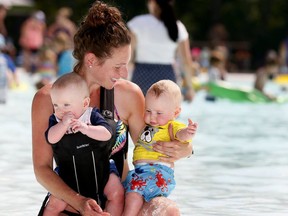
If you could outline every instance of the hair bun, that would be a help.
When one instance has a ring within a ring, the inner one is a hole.
[[[109,7],[104,3],[103,3],[100,1],[96,1],[89,10],[89,12],[85,20],[85,24],[96,27],[97,26],[106,25],[109,23],[116,23],[122,20],[120,11],[115,7]]]

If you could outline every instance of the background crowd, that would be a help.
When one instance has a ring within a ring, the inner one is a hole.
[[[195,64],[196,72],[208,71],[210,65],[210,57],[221,50],[220,58],[224,61],[222,72],[256,72],[259,68],[264,66],[267,53],[273,50],[279,55],[280,72],[287,73],[287,63],[286,51],[287,41],[285,33],[288,25],[285,21],[286,14],[283,9],[287,3],[280,0],[275,4],[258,1],[252,3],[248,1],[235,1],[232,5],[225,1],[215,0],[205,5],[205,1],[193,3],[176,1],[174,5],[176,17],[182,21],[188,32],[192,59]],[[86,1],[75,1],[73,4],[65,0],[58,2],[61,8],[56,3],[39,1],[35,0],[29,7],[9,6],[2,5],[0,11],[0,33],[5,37],[6,41],[4,52],[9,54],[16,66],[21,66],[31,73],[40,72],[37,77],[39,87],[53,79],[55,75],[64,73],[73,67],[63,68],[63,59],[71,65],[75,63],[72,57],[73,44],[71,39],[87,7],[92,2]],[[123,11],[125,20],[129,22],[134,16],[147,13],[146,1],[135,2],[127,0],[122,2],[113,2]],[[34,33],[30,34],[27,30],[32,24]],[[253,17],[252,10],[259,15]],[[239,20],[236,15],[244,14]],[[212,16],[200,16],[208,13]],[[48,47],[53,49],[53,53],[49,51]],[[201,23],[197,22],[201,17]],[[33,38],[29,40],[29,34]],[[72,13],[77,9],[77,13]],[[16,76],[14,80],[17,84]]]

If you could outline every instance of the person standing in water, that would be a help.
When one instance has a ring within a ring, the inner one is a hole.
[[[194,95],[194,91],[192,85],[192,76],[195,72],[195,69],[192,60],[190,49],[189,35],[183,23],[176,18],[173,6],[174,0],[148,0],[147,3],[149,14],[141,15],[132,18],[127,24],[131,32],[132,38],[132,59],[131,63],[134,63],[134,67],[131,80],[139,86],[144,94],[145,95],[149,87],[156,82],[163,79],[168,79],[177,82],[176,77],[176,73],[174,69],[175,57],[177,53],[180,57],[181,67],[184,73],[184,78],[186,85],[186,90],[184,96],[184,100],[192,101]]]

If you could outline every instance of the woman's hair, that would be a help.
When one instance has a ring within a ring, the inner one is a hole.
[[[175,42],[177,41],[178,37],[178,31],[177,20],[173,9],[173,5],[174,1],[172,0],[156,0],[156,2],[159,6],[161,10],[160,17],[166,27],[167,28],[170,39],[171,39]]]
[[[110,6],[107,4],[100,1],[96,1],[91,7],[88,12],[88,14],[84,18],[79,28],[74,37],[74,48],[73,55],[78,62],[75,66],[74,70],[78,72],[82,65],[85,53],[90,52],[94,54],[102,62],[103,62],[112,55],[113,49],[127,45],[131,43],[131,38],[128,30],[122,18],[120,11],[115,7]]]

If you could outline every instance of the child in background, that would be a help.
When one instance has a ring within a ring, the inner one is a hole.
[[[146,95],[145,104],[146,111],[144,118],[146,125],[143,131],[140,135],[138,141],[135,146],[133,154],[133,162],[135,169],[129,172],[125,181],[123,184],[126,191],[124,214],[130,216],[137,215],[143,205],[144,201],[148,202],[153,198],[159,196],[168,196],[175,187],[174,172],[174,164],[170,163],[160,162],[159,157],[169,157],[169,155],[164,155],[157,152],[153,151],[152,144],[158,141],[168,141],[172,139],[180,140],[185,146],[185,143],[190,142],[196,132],[198,125],[188,118],[188,126],[179,122],[173,120],[178,117],[181,111],[181,106],[182,98],[181,91],[178,85],[172,81],[168,80],[161,80],[152,85],[148,90]],[[173,135],[168,134],[170,125],[172,126]]]
[[[52,83],[56,78],[56,68],[57,56],[53,49],[47,47],[43,47],[39,52],[39,56],[38,63],[36,66],[36,73],[39,77],[40,80],[36,83],[36,88],[39,89],[43,87],[45,85],[49,83]]]
[[[225,64],[225,58],[224,54],[221,51],[215,50],[211,52],[209,67],[208,72],[208,76],[209,82],[215,82],[221,80],[225,80],[226,73]]]
[[[39,50],[43,47],[44,43],[44,37],[46,29],[46,16],[44,12],[42,11],[36,11],[28,18],[24,21],[21,27],[20,31],[19,44],[22,50],[21,49],[22,55],[22,61],[23,66],[27,72],[32,73],[36,72],[35,71],[38,59],[38,54]]]
[[[63,31],[58,31],[55,35],[52,41],[52,44],[54,49],[57,54],[57,77],[59,77],[65,74],[73,71],[74,63],[75,65],[76,61],[72,54],[73,50],[73,43],[70,39],[71,36],[66,32],[62,30]]]
[[[254,84],[254,88],[256,89],[265,95],[270,99],[273,100],[277,98],[273,95],[269,94],[266,92],[265,91],[265,85],[269,82],[267,81],[271,80],[277,76],[280,70],[279,58],[275,50],[269,50],[267,53],[264,65],[261,67],[257,69]]]
[[[9,54],[7,54],[6,49],[7,45],[5,39],[5,38],[1,33],[0,36],[0,45],[1,65],[1,85],[3,88],[3,84],[4,85],[9,88],[15,89],[19,87],[20,83],[19,82],[16,66],[13,60]],[[4,72],[5,70],[5,74]],[[4,78],[5,76],[5,80]]]
[[[78,139],[76,148],[79,149],[88,145],[96,145],[99,143],[86,143],[85,141],[87,136],[95,140],[104,141],[110,140],[112,132],[110,125],[107,122],[100,114],[98,109],[89,107],[90,100],[88,87],[85,81],[76,73],[69,73],[56,80],[51,89],[51,97],[55,113],[49,117],[49,127],[45,133],[47,141],[53,146],[53,150],[55,154],[54,147],[59,148],[61,147],[56,145],[64,145],[60,148],[66,148],[72,145],[68,140],[74,139]],[[121,184],[115,164],[111,160],[110,165],[110,174],[109,179],[104,189],[104,194],[107,196],[106,209],[111,215],[121,215],[122,213],[124,198],[124,190]],[[58,215],[67,207],[66,203],[51,195],[50,196],[49,201],[44,211],[44,216]],[[87,168],[85,162],[81,164],[77,164],[77,153],[75,153],[75,159],[78,170]],[[71,134],[79,133],[83,133],[81,137],[71,138]],[[71,151],[66,151],[70,158],[74,155],[69,155]],[[61,172],[61,167],[59,167],[59,171]],[[81,194],[81,190],[77,192]]]

